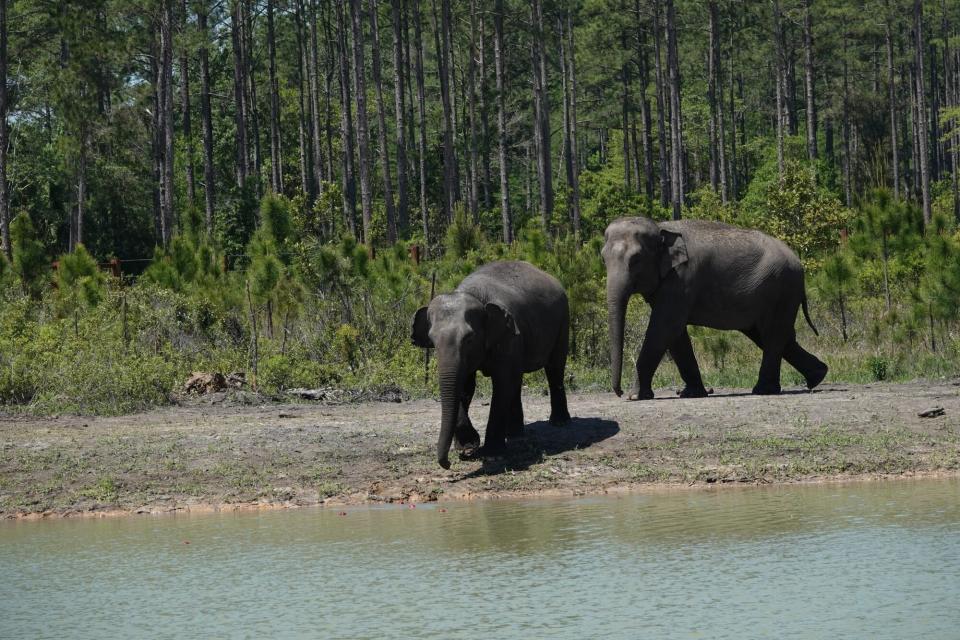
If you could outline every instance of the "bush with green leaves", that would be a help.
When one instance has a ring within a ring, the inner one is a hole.
[[[10,232],[12,248],[12,269],[17,278],[24,293],[37,300],[48,286],[50,264],[45,254],[43,245],[38,239],[33,225],[29,216],[25,213],[19,213],[10,224]]]
[[[75,333],[79,332],[78,317],[81,310],[94,308],[101,302],[105,294],[106,278],[99,268],[97,263],[83,245],[78,245],[73,252],[62,255],[58,261],[56,277],[56,289],[55,300],[60,313],[65,316],[73,316]]]
[[[818,166],[799,160],[786,161],[783,177],[779,176],[776,158],[769,158],[758,170],[739,206],[740,211],[736,220],[739,225],[758,229],[784,241],[796,252],[805,266],[816,268],[822,255],[839,246],[842,231],[851,219],[851,213],[840,201],[837,195],[818,182]]]

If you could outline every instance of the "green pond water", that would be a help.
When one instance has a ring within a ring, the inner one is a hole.
[[[0,637],[19,638],[798,638],[960,638],[960,480],[931,480],[817,486],[689,491],[615,497],[462,503],[383,508],[319,509],[233,514],[0,523]]]

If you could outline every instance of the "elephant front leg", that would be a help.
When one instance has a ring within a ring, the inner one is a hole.
[[[480,446],[480,436],[472,424],[469,415],[469,410],[476,388],[476,372],[467,375],[464,384],[459,406],[457,423],[455,431],[455,447],[460,453],[461,458],[470,458]]]
[[[633,387],[628,397],[630,401],[649,399],[653,398],[652,382],[654,374],[669,346],[678,339],[685,328],[686,320],[686,313],[672,305],[662,304],[654,307],[652,311],[650,321],[636,361],[636,373]]]
[[[516,385],[516,390],[512,397],[513,399],[509,408],[509,413],[507,421],[505,434],[507,438],[518,438],[523,436],[524,430],[524,420],[522,402],[522,377],[521,375]]]
[[[696,398],[707,397],[709,393],[704,386],[699,368],[686,327],[684,327],[680,336],[671,345],[669,351],[685,384],[684,389],[678,393],[681,398]]]
[[[490,411],[484,442],[480,450],[481,455],[488,457],[503,455],[506,450],[506,439],[507,431],[512,419],[516,418],[516,407],[520,403],[519,390],[519,376],[504,374],[493,376],[493,388]]]

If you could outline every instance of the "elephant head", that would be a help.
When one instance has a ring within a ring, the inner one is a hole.
[[[622,395],[621,384],[625,315],[630,296],[636,293],[651,297],[658,289],[662,281],[678,266],[687,261],[686,245],[681,234],[665,229],[650,219],[637,217],[618,219],[611,223],[605,231],[605,243],[601,253],[605,262],[607,277],[607,302],[612,384],[613,390],[618,396]]]
[[[437,457],[439,465],[447,470],[450,466],[448,455],[457,424],[461,396],[466,379],[479,369],[488,351],[508,336],[519,334],[513,319],[505,309],[493,303],[484,303],[468,293],[456,291],[450,294],[437,296],[427,307],[420,308],[414,316],[412,328],[412,343],[418,347],[436,349],[441,399],[441,429],[437,447]]]

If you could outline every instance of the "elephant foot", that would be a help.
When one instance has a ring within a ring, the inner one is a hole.
[[[759,383],[751,390],[754,395],[776,395],[781,393],[781,388],[780,384],[764,383],[757,382]]]
[[[651,388],[643,389],[634,388],[627,397],[628,401],[649,400],[655,397],[653,392]]]
[[[460,461],[469,461],[478,459],[482,456],[481,451],[482,447],[478,445],[476,446],[466,447],[457,451]]]
[[[828,373],[829,368],[825,364],[820,368],[816,369],[810,376],[806,376],[806,384],[807,388],[812,390],[821,383]]]
[[[568,411],[552,413],[549,419],[550,424],[554,426],[563,426],[570,423],[572,419]]]
[[[519,438],[523,437],[524,433],[524,425],[521,423],[518,425],[507,427],[506,432],[506,437],[509,439]]]
[[[455,447],[458,452],[462,452],[479,448],[481,441],[480,435],[470,423],[458,425],[455,434]]]
[[[478,456],[485,459],[496,458],[505,456],[508,450],[505,441],[488,441],[483,446],[478,449]]]
[[[677,392],[677,395],[681,398],[700,398],[707,397],[715,391],[711,388],[707,389],[702,386],[698,387],[692,387],[688,385],[683,389]]]

